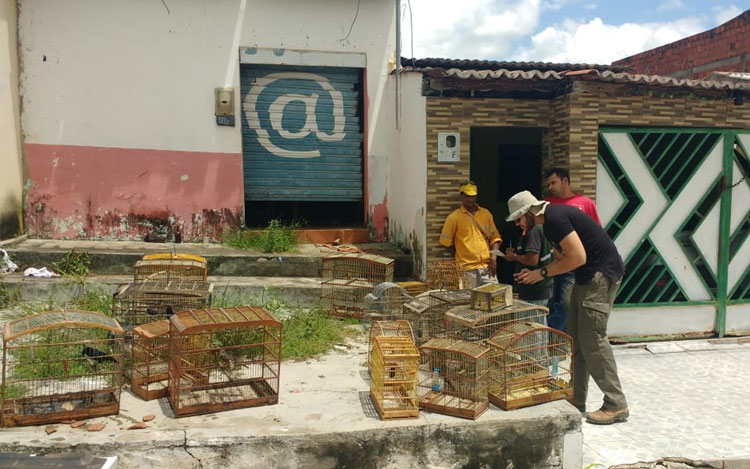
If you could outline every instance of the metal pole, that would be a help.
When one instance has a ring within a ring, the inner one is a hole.
[[[719,338],[724,337],[726,330],[726,314],[728,291],[728,280],[729,246],[731,226],[731,212],[732,180],[735,133],[730,131],[723,131],[723,140],[722,189],[720,203],[720,209],[717,284],[717,309],[715,331]]]
[[[399,117],[400,109],[399,103],[400,83],[400,66],[401,44],[401,31],[400,8],[400,0],[395,0],[396,12],[395,24],[396,34],[396,48],[395,53],[396,57],[395,70],[395,118],[396,128],[400,129],[400,115]]]

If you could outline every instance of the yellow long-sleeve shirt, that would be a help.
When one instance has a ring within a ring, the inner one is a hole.
[[[496,242],[501,244],[502,240],[495,225],[492,214],[486,209],[479,207],[474,216],[462,206],[449,215],[446,219],[439,240],[440,244],[446,247],[455,246],[457,262],[466,270],[472,270],[488,266],[490,257],[490,246]],[[489,242],[479,230],[477,224],[488,238]],[[477,223],[472,222],[472,217]]]

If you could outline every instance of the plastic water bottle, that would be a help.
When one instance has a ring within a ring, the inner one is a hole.
[[[436,392],[439,392],[441,388],[440,377],[439,373],[440,369],[436,367],[433,369],[432,376],[432,390]]]
[[[551,374],[554,379],[556,379],[558,375],[559,370],[558,366],[559,364],[559,360],[558,356],[554,355],[552,357]]]

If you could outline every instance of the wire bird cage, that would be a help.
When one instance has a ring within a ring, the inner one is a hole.
[[[433,259],[428,261],[427,280],[427,285],[429,289],[449,290],[460,290],[468,287],[468,282],[464,271],[458,263],[453,259]]]
[[[136,326],[164,319],[181,310],[203,308],[211,306],[213,285],[202,281],[172,280],[166,281],[148,280],[143,282],[120,286],[113,296],[113,314],[126,331],[130,331]]]
[[[421,324],[420,345],[433,338],[444,337],[451,335],[449,329],[450,324],[445,319],[446,312],[455,307],[461,305],[469,305],[471,298],[471,290],[446,290],[442,291],[431,291],[428,296],[429,309],[423,314]]]
[[[330,279],[324,280],[321,284],[321,289],[320,306],[322,311],[334,316],[347,318],[364,319],[366,306],[365,297],[371,292],[374,287],[372,283],[366,280],[354,279]]]
[[[360,253],[342,253],[328,256],[322,259],[322,264],[321,277],[325,280],[337,279],[346,280],[363,280],[375,285],[384,282],[393,282],[395,260],[393,259],[372,254]]]
[[[131,366],[131,390],[137,395],[146,401],[168,396],[169,331],[170,325],[168,320],[162,320],[140,325],[133,329],[133,338],[131,346],[132,359]]]
[[[371,379],[370,394],[380,416],[381,420],[400,418],[417,418],[419,414],[417,387],[417,381],[419,362],[419,352],[410,337],[394,336],[377,336],[375,340],[372,355],[370,359]]]
[[[471,290],[471,304],[473,309],[481,310],[485,312],[492,312],[505,307],[512,306],[513,302],[513,290],[511,285],[503,284],[487,284],[475,288]]]
[[[403,282],[397,282],[396,284],[405,290],[407,294],[413,297],[425,292],[428,290],[427,284],[423,282],[415,281],[405,281]]]
[[[421,409],[463,418],[476,419],[489,407],[488,393],[489,381],[489,355],[490,349],[479,344],[448,338],[434,338],[419,348],[421,356],[419,371],[419,405]]]
[[[498,331],[487,342],[490,347],[490,376],[489,399],[495,405],[505,410],[510,410],[560,399],[571,398],[573,393],[572,340],[566,333],[532,322],[521,322],[511,324]]]
[[[190,257],[198,257],[203,261],[190,258],[186,258],[171,256],[166,258],[153,257],[137,261],[134,268],[134,282],[137,283],[147,280],[159,280],[163,281],[176,280],[201,281],[205,282],[207,279],[207,265],[205,259],[195,256]]]
[[[405,303],[402,308],[402,318],[410,323],[413,332],[415,344],[420,345],[428,340],[426,338],[422,339],[425,328],[422,324],[426,317],[426,313],[429,309],[429,295],[424,293],[423,293]]]
[[[544,324],[548,313],[548,308],[540,305],[514,300],[513,306],[489,312],[473,309],[467,305],[453,307],[445,312],[444,317],[446,334],[451,337],[472,342],[484,342],[499,330],[508,325],[517,322],[529,321]]]
[[[282,337],[282,324],[263,308],[255,306],[229,307],[182,311],[170,317],[169,362],[169,399],[171,407],[177,417],[278,403]]]
[[[393,320],[401,318],[403,313],[403,305],[412,299],[412,298],[403,288],[392,282],[384,282],[375,286],[364,298],[363,318],[368,321],[387,320]]]
[[[378,337],[391,337],[395,336],[400,337],[406,337],[413,341],[414,339],[411,324],[406,320],[388,320],[386,321],[374,321],[371,326],[368,347],[368,372],[371,372],[371,363],[372,353],[375,343],[375,339]]]
[[[61,310],[35,314],[5,324],[3,343],[2,426],[7,427],[48,424],[67,420],[92,418],[119,413],[123,366],[124,331],[113,318],[99,313],[77,310]]]

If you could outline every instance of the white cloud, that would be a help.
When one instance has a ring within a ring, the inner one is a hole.
[[[732,4],[727,7],[721,6],[717,6],[713,7],[714,17],[716,25],[722,24],[730,20],[739,15],[744,11],[740,8],[733,4]]]
[[[565,20],[562,24],[551,26],[532,36],[530,46],[521,48],[514,54],[516,60],[555,62],[562,63],[590,63],[607,64],[619,59],[678,40],[687,36],[703,31],[706,27],[696,18],[687,18],[670,22],[658,22],[638,24],[628,23],[617,25],[604,24],[601,19],[596,18],[586,23]]]
[[[657,10],[675,10],[683,8],[685,6],[682,0],[665,0],[658,6]]]
[[[415,55],[421,58],[428,57],[457,58],[496,58],[509,54],[511,42],[532,34],[538,26],[541,7],[541,0],[462,0],[458,6],[454,0],[411,0],[413,19]],[[408,8],[403,23],[402,49],[406,54],[411,51]]]

